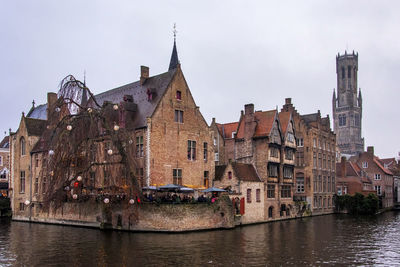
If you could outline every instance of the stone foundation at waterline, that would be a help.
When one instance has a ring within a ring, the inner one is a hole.
[[[56,209],[52,207],[47,212],[41,211],[39,207],[32,207],[28,208],[24,216],[14,216],[12,220],[57,224],[93,227],[107,229],[114,229],[136,231],[158,231],[175,232],[227,228],[232,228],[235,226],[232,205],[229,199],[221,199],[214,203],[182,204],[163,204],[147,203],[130,205],[118,203],[114,204],[104,204],[100,202],[93,201],[81,202],[68,202]]]

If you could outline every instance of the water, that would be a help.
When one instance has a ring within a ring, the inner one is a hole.
[[[0,220],[0,266],[170,266],[278,266],[282,265],[303,266],[335,265],[344,266],[355,265],[400,266],[400,213],[388,212],[373,218],[354,218],[343,215],[332,215],[255,225],[228,230],[207,231],[177,234],[113,232],[106,232],[98,230],[64,226],[33,224]]]

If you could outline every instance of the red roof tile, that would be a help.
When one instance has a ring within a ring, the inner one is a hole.
[[[237,127],[238,129],[239,122],[233,122],[229,123],[221,124],[218,123],[216,124],[221,135],[226,139],[234,138],[232,136],[233,131],[234,132],[237,132]]]
[[[279,115],[279,119],[281,126],[282,134],[286,134],[287,126],[288,126],[291,115],[291,112],[286,112],[287,111],[283,112],[280,112]]]
[[[255,112],[255,118],[257,122],[257,124],[255,132],[254,137],[269,136],[272,129],[274,120],[277,112],[276,110],[271,110],[269,111],[259,111]]]
[[[374,157],[374,161],[378,166],[383,171],[387,174],[389,175],[393,175],[393,173],[386,168],[384,168],[383,164],[379,158],[375,156]]]

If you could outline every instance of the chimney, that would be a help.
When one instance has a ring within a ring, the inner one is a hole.
[[[250,115],[254,113],[254,104],[246,104],[245,107],[245,115]]]
[[[212,124],[215,124],[216,122],[216,120],[214,116],[212,119]]]
[[[149,67],[145,66],[141,66],[141,72],[140,81],[140,85],[143,85],[146,79],[149,78]]]
[[[53,112],[54,106],[57,100],[57,94],[53,92],[49,92],[47,95],[47,119],[51,118],[50,117],[50,112]]]
[[[287,105],[291,104],[291,98],[285,98],[285,105]]]
[[[374,146],[368,146],[367,148],[367,152],[373,156],[374,154]]]
[[[341,157],[340,167],[341,169],[341,177],[346,178],[347,175],[346,170],[346,157],[342,156],[344,157]]]

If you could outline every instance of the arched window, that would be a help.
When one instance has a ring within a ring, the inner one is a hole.
[[[273,218],[273,206],[270,206],[268,210],[268,216],[269,218]]]
[[[21,155],[25,155],[26,153],[26,143],[24,137],[21,137],[20,141]]]

